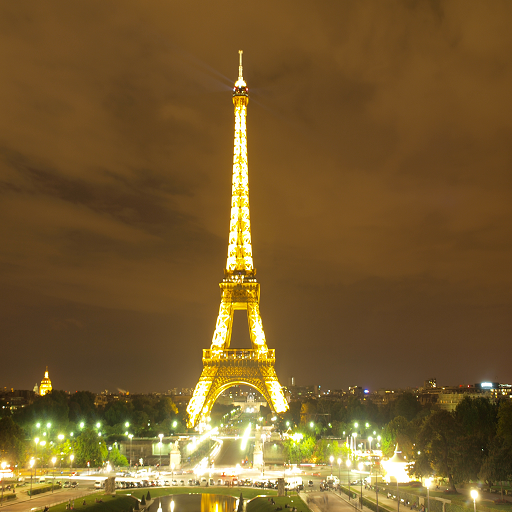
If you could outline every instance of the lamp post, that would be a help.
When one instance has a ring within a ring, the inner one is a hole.
[[[160,454],[159,468],[159,472],[161,472],[161,455],[162,439],[164,435],[162,433],[158,435],[158,436],[160,440],[159,444]]]
[[[340,474],[341,470],[341,460],[342,462],[341,458],[338,458],[337,460],[339,467],[339,471],[338,476],[339,484],[341,487],[341,478]]]
[[[130,440],[130,468],[132,464],[132,442],[133,434],[129,434],[128,436]]]
[[[358,466],[358,468],[360,472],[360,480],[361,498],[361,510],[363,506],[363,500],[362,481],[362,471],[364,467],[364,465],[361,461]]]
[[[429,491],[431,484],[431,478],[427,478],[426,480],[425,478],[425,486],[427,489],[427,512],[430,512],[430,506]]]
[[[34,465],[34,459],[32,458],[29,462],[31,473],[30,490],[30,500],[32,496],[32,469]]]
[[[349,495],[349,500],[351,496],[350,491],[350,471],[351,461],[349,457],[346,462],[347,470],[347,476]]]
[[[52,494],[54,491],[54,480],[55,468],[56,458],[55,455],[52,459],[53,467],[52,484]]]
[[[397,485],[397,512],[399,512],[400,502],[399,490],[399,486],[398,477],[396,477]]]
[[[71,454],[70,457],[70,473],[72,473],[72,466],[74,458],[74,454]]]
[[[371,444],[373,440],[373,438],[371,435],[368,439],[369,443],[369,449],[371,455]]]
[[[35,461],[37,461],[37,446],[39,443],[39,439],[38,437],[34,439],[35,445]],[[35,470],[35,475],[33,476],[37,476],[37,465],[36,463]],[[40,426],[40,424],[37,425]]]
[[[478,491],[474,489],[472,489],[470,493],[472,500],[473,498],[474,504],[474,512],[476,512],[476,499],[477,499],[479,495],[478,496]]]
[[[261,435],[262,443],[262,477],[264,477],[265,464],[264,457],[264,444],[266,439],[266,435],[264,434]]]
[[[378,497],[378,483],[376,478],[375,493],[376,491],[376,512],[379,512]]]
[[[4,475],[3,472],[1,476],[2,482],[2,495],[0,503],[2,506],[3,504],[4,484]],[[5,470],[7,464],[4,460],[1,464],[2,471],[3,470]]]
[[[332,454],[329,459],[330,460],[331,468],[331,480],[332,478],[332,470],[334,458]]]
[[[353,451],[355,452],[357,450],[356,441],[357,437],[357,433],[352,433],[353,441]]]

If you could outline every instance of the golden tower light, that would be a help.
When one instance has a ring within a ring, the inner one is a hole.
[[[287,411],[288,406],[274,369],[275,351],[267,348],[259,307],[260,287],[256,280],[256,272],[253,263],[250,223],[246,120],[249,97],[247,85],[243,77],[242,53],[240,49],[239,54],[239,75],[233,90],[234,115],[235,119],[232,184],[231,210],[227,257],[224,279],[220,284],[221,300],[219,311],[210,349],[203,350],[203,371],[187,409],[189,416],[189,426],[195,426],[199,423],[204,423],[217,397],[227,388],[236,384],[247,384],[257,389],[265,398],[276,413]],[[252,349],[230,349],[234,310],[247,310],[249,330]]]

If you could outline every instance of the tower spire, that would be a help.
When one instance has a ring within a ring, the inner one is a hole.
[[[230,230],[228,241],[228,251],[226,267],[226,274],[232,276],[236,274],[238,278],[246,273],[254,274],[250,222],[248,169],[246,124],[247,108],[249,98],[247,85],[243,78],[242,59],[242,50],[239,50],[239,76],[233,91],[234,115],[235,119],[232,188]]]
[[[246,83],[243,78],[243,69],[242,60],[243,50],[239,50],[239,74],[237,82],[235,83],[235,87],[238,88],[245,87]]]

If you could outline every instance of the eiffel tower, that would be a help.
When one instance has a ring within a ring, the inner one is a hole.
[[[203,371],[187,408],[189,428],[204,425],[217,398],[226,389],[237,384],[248,385],[259,391],[274,411],[278,413],[286,411],[288,407],[274,368],[275,358],[275,350],[268,349],[262,324],[259,307],[260,286],[256,279],[256,270],[253,264],[250,223],[246,124],[247,108],[249,98],[247,85],[243,78],[242,51],[239,50],[239,75],[233,90],[234,114],[235,118],[231,213],[227,261],[223,280],[220,284],[221,300],[216,326],[210,349],[203,349]],[[234,310],[246,310],[252,349],[230,349]]]

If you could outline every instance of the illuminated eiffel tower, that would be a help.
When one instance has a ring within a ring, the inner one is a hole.
[[[251,386],[261,393],[273,410],[278,413],[286,411],[288,406],[274,369],[275,351],[267,348],[259,307],[260,286],[256,279],[256,270],[253,265],[250,225],[246,121],[249,97],[247,85],[243,78],[242,59],[242,51],[239,51],[239,76],[233,91],[234,114],[235,118],[231,213],[227,261],[224,280],[220,283],[221,301],[216,326],[210,349],[203,349],[203,371],[187,408],[189,426],[194,427],[205,423],[215,401],[222,392],[233,385],[239,384]],[[234,310],[247,310],[252,349],[230,349]]]

